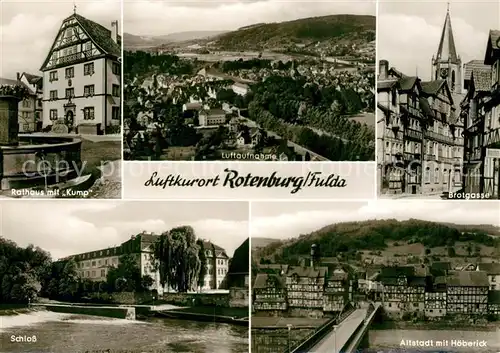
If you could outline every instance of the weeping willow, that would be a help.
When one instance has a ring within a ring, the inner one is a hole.
[[[197,241],[193,228],[189,226],[182,226],[174,228],[167,232],[161,234],[155,246],[154,256],[157,264],[160,275],[160,281],[163,287],[167,287],[179,292],[185,292],[195,290],[199,282],[200,275],[204,275],[202,269],[205,266],[199,256],[200,247]]]

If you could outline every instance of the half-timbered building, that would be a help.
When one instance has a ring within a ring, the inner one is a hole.
[[[422,82],[421,108],[426,120],[426,127],[424,135],[424,156],[423,193],[454,192],[461,184],[461,150],[457,140],[458,128],[460,124],[455,110],[453,98],[446,79]]]
[[[285,280],[280,274],[258,273],[253,286],[253,311],[264,311],[272,314],[279,315],[279,313],[287,310],[287,296]]]
[[[477,271],[483,271],[487,273],[490,290],[494,291],[495,290],[500,290],[500,263],[479,263],[477,266]]]
[[[447,278],[447,314],[481,315],[486,315],[488,308],[488,293],[489,285],[486,272],[478,271],[452,271]]]
[[[120,83],[121,71],[121,39],[118,33],[118,21],[111,23],[111,30],[78,14],[74,13],[63,21],[53,43],[41,68],[43,75],[43,127],[51,126],[54,130],[55,125],[66,126],[67,130],[85,134],[96,134],[105,133],[107,128],[114,125],[119,126],[121,121],[120,117],[121,95]]]
[[[446,281],[446,275],[438,276],[433,279],[433,283],[425,293],[425,316],[430,317],[442,317],[446,315],[446,308],[447,304],[446,297],[447,292]]]
[[[378,156],[380,189],[383,193],[392,194],[408,193],[413,194],[419,194],[421,190],[422,136],[421,117],[419,105],[420,81],[417,77],[406,76],[394,68],[389,69],[389,62],[381,59],[377,87],[378,97],[377,110],[381,113],[378,122]],[[409,168],[406,173],[405,167]]]
[[[286,284],[288,299],[288,305],[291,312],[298,316],[323,316],[323,295],[327,271],[327,267],[322,267],[290,266],[286,274]]]
[[[426,278],[417,273],[414,267],[408,266],[396,267],[387,267],[382,269],[379,278],[383,288],[382,297],[384,308],[389,314],[398,316],[405,312],[424,312]]]
[[[324,289],[323,304],[323,310],[326,312],[340,312],[348,301],[349,287],[349,278],[347,273],[341,270],[336,270],[328,275]]]
[[[500,290],[490,290],[488,294],[488,314],[493,316],[500,317]]]

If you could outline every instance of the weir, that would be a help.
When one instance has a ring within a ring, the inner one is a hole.
[[[131,320],[136,320],[136,311],[134,307],[122,306],[86,306],[82,305],[62,304],[40,304],[36,303],[31,306],[36,306],[43,307],[50,311],[62,313],[77,314],[89,315],[122,319]]]

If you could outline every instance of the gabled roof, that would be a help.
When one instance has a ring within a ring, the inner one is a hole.
[[[412,89],[418,81],[418,78],[414,76],[402,76],[398,82],[398,88],[403,91],[408,91]]]
[[[201,114],[210,115],[224,115],[227,113],[222,109],[211,109],[207,110],[203,110],[199,113]]]
[[[117,35],[117,44],[111,37],[111,31],[99,24],[75,13],[64,20],[62,23],[74,18],[79,24],[96,46],[102,50],[104,54],[113,56],[117,58],[121,57],[121,36]],[[53,44],[40,70],[43,71],[50,59],[55,42],[55,39]]]
[[[489,67],[486,69],[475,69],[471,74],[471,78],[474,83],[474,87],[476,92],[486,92],[490,91],[491,85],[491,70]]]
[[[1,78],[0,76],[0,85],[20,86],[26,87],[25,88],[33,95],[35,94],[31,88],[27,86],[24,82],[11,79]]]
[[[290,266],[286,275],[289,277],[295,275],[302,277],[317,278],[326,276],[327,271],[327,267],[323,267],[295,266]]]
[[[382,278],[396,278],[406,276],[413,276],[415,273],[415,268],[411,266],[392,266],[390,267],[385,267],[381,269],[380,276]]]
[[[43,78],[44,77],[40,76],[24,72],[23,72],[21,76],[21,77],[24,76],[30,84],[38,86],[40,88],[42,88]]]
[[[500,54],[499,52],[500,50],[500,30],[490,30],[488,40],[487,48],[485,56],[484,64],[487,65],[492,65],[494,61],[493,57],[497,56],[497,58]]]
[[[486,272],[489,275],[500,275],[500,263],[479,263],[478,266],[478,270]]]
[[[67,18],[75,17],[77,20],[95,43],[97,45],[106,53],[117,57],[121,57],[121,36],[117,36],[117,44],[111,37],[111,31],[103,26],[80,15],[75,14]]]
[[[424,96],[427,96],[436,97],[440,91],[444,89],[445,91],[445,95],[447,95],[449,99],[451,105],[453,106],[454,102],[453,97],[449,88],[447,81],[442,79],[440,80],[436,80],[424,82],[421,82],[422,92]]]
[[[451,22],[451,18],[448,10],[445,19],[437,52],[435,59],[439,61],[446,61],[450,60],[452,62],[458,62],[458,56],[456,50],[453,33]]]
[[[488,70],[492,70],[490,66],[484,64],[484,60],[471,60],[464,65],[465,70],[464,75],[464,80],[466,81],[471,79],[471,75],[473,71],[475,71],[479,69],[484,70],[484,69]]]
[[[226,251],[223,248],[209,241],[203,240],[203,245],[206,250],[211,250]]]
[[[276,275],[277,274],[258,273],[254,283],[252,287],[254,289],[262,289],[271,287],[276,288],[285,288],[285,282],[282,276]]]
[[[447,282],[448,286],[474,287],[489,287],[489,284],[486,272],[478,271],[452,271],[448,277]]]
[[[0,77],[0,85],[4,85],[19,86],[23,86],[25,85],[21,82],[13,79],[9,79],[3,78]]]
[[[428,95],[433,96],[437,95],[443,85],[446,81],[447,80],[433,80],[435,81],[431,81],[421,82],[422,90],[422,91]]]

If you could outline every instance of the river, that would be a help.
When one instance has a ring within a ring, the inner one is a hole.
[[[0,353],[34,352],[39,353],[73,353],[89,351],[101,351],[108,350],[112,352],[123,351],[133,352],[192,353],[248,353],[248,329],[244,327],[215,323],[194,322],[185,320],[161,319],[152,319],[145,321],[137,321],[102,318],[91,316],[56,313],[45,311],[14,316],[0,316]],[[36,342],[12,342],[12,336],[31,337],[36,336]]]

